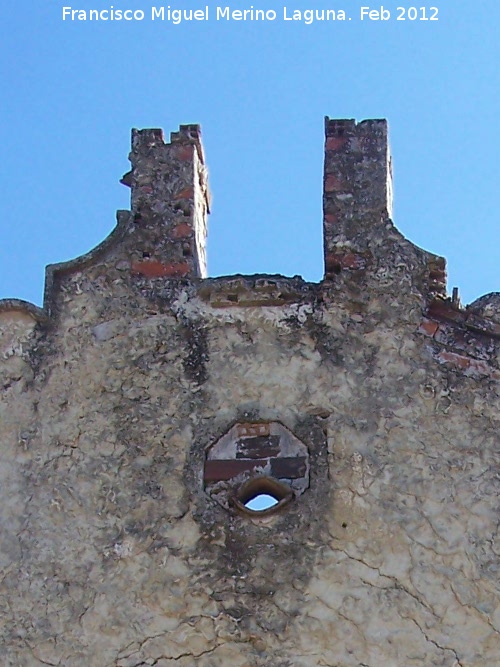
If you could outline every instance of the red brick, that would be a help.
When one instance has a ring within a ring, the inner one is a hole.
[[[484,361],[468,357],[451,352],[445,351],[441,351],[437,356],[438,360],[451,364],[457,368],[466,371],[466,375],[475,375],[488,376],[494,379],[500,379],[500,374],[497,369],[492,368],[489,364]]]
[[[149,261],[134,262],[132,265],[132,270],[134,273],[138,273],[150,278],[165,277],[182,277],[187,275],[191,269],[188,263],[174,263],[166,264],[153,260],[147,260]]]
[[[439,328],[439,325],[435,322],[431,320],[424,320],[419,329],[420,331],[421,332],[427,334],[425,335],[433,336]]]
[[[186,223],[182,223],[173,228],[170,236],[174,239],[181,239],[190,237],[193,233],[193,229],[190,225]]]
[[[183,199],[191,199],[194,197],[194,193],[192,188],[187,188],[179,192],[172,197],[174,200]]]
[[[447,363],[450,363],[459,368],[465,370],[470,366],[471,360],[470,358],[460,355],[456,353],[445,351],[441,351],[438,355],[438,359]]]
[[[430,304],[428,310],[428,315],[432,317],[436,317],[460,323],[464,321],[464,313],[456,308],[450,301],[436,298]]]
[[[268,462],[267,460],[245,460],[240,459],[236,460],[208,460],[205,462],[204,475],[205,482],[227,481],[240,474],[253,471],[264,468]]]
[[[304,477],[306,473],[306,457],[281,457],[277,458],[271,459],[271,474],[278,479],[296,479]]]
[[[327,174],[325,181],[324,188],[325,192],[332,192],[343,191],[344,187],[343,183],[333,174]]]
[[[327,273],[337,272],[340,269],[360,270],[365,269],[367,263],[366,258],[362,255],[351,253],[340,254],[336,253],[330,253],[326,255],[325,260],[326,269]]]
[[[343,136],[337,137],[331,136],[326,139],[325,150],[330,150],[335,151],[340,149],[344,147],[347,142],[347,137]]]
[[[179,144],[176,148],[176,155],[179,160],[188,161],[192,159],[193,155],[193,145],[185,145]]]
[[[427,313],[431,318],[437,318],[442,320],[446,320],[469,330],[492,337],[496,337],[500,336],[500,325],[484,318],[479,317],[472,313],[460,309],[449,300],[435,298],[429,305]]]
[[[366,259],[361,255],[356,254],[352,253],[347,253],[349,254],[344,255],[342,263],[343,268],[355,269],[364,269],[366,266]]]
[[[338,221],[338,216],[332,213],[325,213],[324,216],[324,223],[330,225],[334,225],[339,222]]]
[[[270,434],[270,425],[267,423],[238,423],[237,426],[237,432],[239,437],[244,437],[267,436]]]
[[[325,257],[325,267],[326,273],[339,273],[342,269],[342,265],[337,256],[338,255],[328,254]]]

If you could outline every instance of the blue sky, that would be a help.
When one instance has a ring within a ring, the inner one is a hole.
[[[209,1],[211,20],[177,25],[149,20],[152,2],[133,0],[126,2],[27,0],[3,8],[0,39],[2,81],[0,297],[20,297],[41,305],[45,264],[71,259],[97,245],[114,227],[115,210],[129,206],[129,190],[117,182],[127,169],[131,127],[163,127],[167,134],[181,123],[201,122],[213,197],[213,212],[209,220],[209,275],[263,272],[301,275],[313,281],[322,279],[322,203],[323,117],[388,118],[395,169],[395,224],[412,242],[448,258],[449,289],[457,285],[466,304],[485,293],[499,290],[499,213],[496,207],[500,167],[497,123],[500,116],[498,4],[492,0],[435,0],[439,21],[396,21],[397,6],[412,7],[412,3],[384,2],[393,15],[389,21],[359,21],[361,1],[254,2],[254,8],[276,9],[279,18],[272,23],[215,21],[216,2]],[[86,9],[144,9],[147,18],[140,22],[62,22],[62,6]],[[306,24],[281,20],[284,5],[289,8],[343,8],[353,20]],[[182,0],[172,8],[204,8],[206,1]],[[230,5],[234,10],[252,6],[239,0]]]

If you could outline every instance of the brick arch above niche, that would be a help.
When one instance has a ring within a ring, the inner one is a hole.
[[[262,479],[277,483],[289,489],[293,497],[299,497],[309,486],[309,475],[310,467],[308,447],[288,429],[279,422],[237,422],[206,451],[203,476],[205,492],[226,509],[231,509],[240,490],[252,480]]]

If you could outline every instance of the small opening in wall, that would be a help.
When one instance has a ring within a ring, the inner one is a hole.
[[[279,500],[273,496],[268,494],[259,494],[248,501],[244,504],[246,508],[255,511],[259,511],[266,510],[278,504]]]
[[[258,477],[249,481],[241,487],[232,499],[233,505],[240,511],[248,515],[255,516],[259,516],[271,514],[279,510],[285,505],[293,499],[293,491],[286,485],[273,478],[267,477]]]

